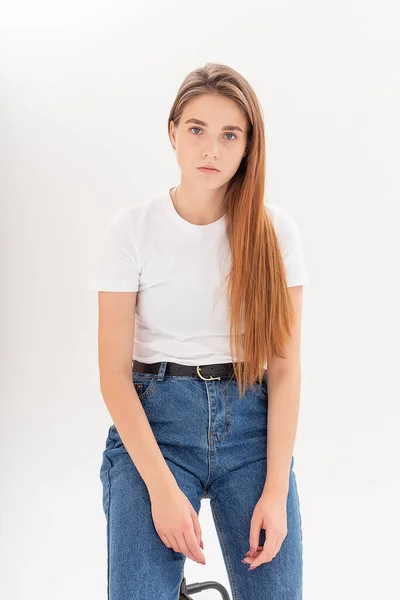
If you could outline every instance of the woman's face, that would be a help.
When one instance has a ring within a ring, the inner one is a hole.
[[[234,175],[239,167],[246,150],[247,136],[247,122],[244,116],[234,101],[221,95],[204,94],[189,101],[182,112],[179,126],[175,127],[172,120],[170,124],[170,130],[171,140],[176,149],[177,161],[182,172],[182,177],[188,180],[197,187],[211,189],[216,189],[227,183]],[[219,169],[219,173],[204,173],[197,168],[209,164]],[[193,120],[202,121],[203,124],[194,122]]]

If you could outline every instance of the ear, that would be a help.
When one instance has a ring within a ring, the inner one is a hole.
[[[174,129],[174,121],[172,120],[171,119],[169,128],[170,140],[172,145],[175,150],[176,148],[175,144],[176,144]]]

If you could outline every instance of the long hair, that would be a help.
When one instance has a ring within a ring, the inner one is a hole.
[[[266,166],[265,133],[261,106],[255,93],[248,81],[235,70],[224,64],[206,63],[204,67],[197,68],[187,75],[179,88],[168,118],[168,132],[171,120],[178,126],[183,109],[191,99],[204,94],[222,95],[235,101],[248,121],[248,138],[246,152],[237,171],[228,183],[224,199],[228,239],[231,252],[231,267],[228,275],[227,298],[228,313],[230,317],[230,352],[238,384],[239,396],[243,396],[247,386],[252,387],[256,381],[261,382],[264,375],[264,364],[276,356],[283,358],[284,346],[290,336],[290,328],[294,319],[294,311],[287,288],[283,261],[275,232],[268,216],[264,201]],[[234,353],[238,359],[233,360]]]

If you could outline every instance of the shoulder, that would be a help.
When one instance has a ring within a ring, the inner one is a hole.
[[[269,219],[274,229],[281,252],[285,268],[288,287],[308,284],[310,281],[306,265],[303,248],[302,237],[299,226],[296,220],[288,211],[277,205],[273,204],[265,203]]]
[[[108,230],[114,230],[120,232],[121,234],[136,231],[141,231],[143,227],[153,214],[157,214],[158,212],[159,203],[163,197],[163,193],[160,192],[148,197],[140,197],[134,202],[123,206],[109,218],[106,228]]]
[[[293,216],[285,209],[278,205],[265,202],[265,207],[266,207],[268,216],[275,230],[276,235],[280,239],[284,239],[287,235],[300,235],[300,230],[297,222]]]
[[[274,229],[283,257],[297,253],[302,253],[302,235],[298,224],[295,218],[285,209],[275,204],[266,203],[267,212]]]

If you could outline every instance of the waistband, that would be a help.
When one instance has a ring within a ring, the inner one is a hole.
[[[163,375],[181,376],[198,377],[204,380],[220,379],[224,377],[235,377],[234,370],[234,366],[232,362],[222,363],[218,363],[203,365],[184,365],[179,363],[171,362],[144,363],[137,360],[132,360],[132,371],[147,373],[160,374],[161,368],[164,364],[165,368]]]

